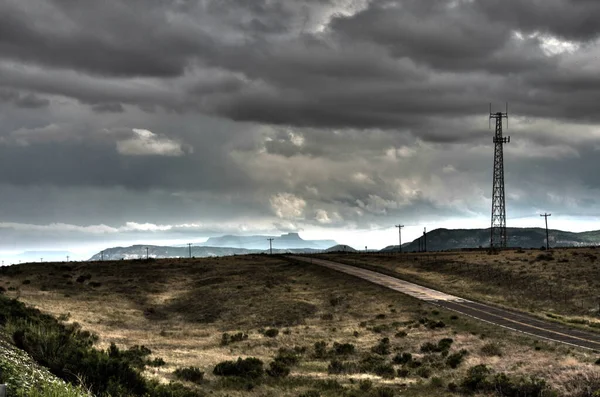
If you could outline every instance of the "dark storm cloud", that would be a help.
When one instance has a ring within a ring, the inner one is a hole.
[[[193,219],[235,219],[253,215],[284,231],[317,225],[370,227],[398,217],[410,222],[461,216],[488,216],[493,132],[487,130],[489,101],[500,111],[510,101],[513,142],[506,150],[508,195],[516,211],[527,213],[544,204],[551,210],[563,208],[578,214],[597,205],[594,195],[600,187],[595,171],[597,104],[600,100],[598,29],[596,23],[600,7],[595,1],[467,1],[415,0],[393,1],[331,0],[275,1],[213,0],[111,0],[98,2],[65,0],[8,0],[0,4],[0,182],[11,203],[0,205],[0,220],[25,223],[62,222],[82,225],[110,223],[117,233],[128,233],[125,222],[181,224]]]
[[[0,102],[9,103],[21,108],[27,108],[32,109],[46,107],[48,106],[50,102],[48,99],[39,97],[39,96],[32,93],[22,94],[16,91],[12,90],[0,90]]]
[[[97,2],[52,1],[43,3],[35,0],[19,1],[11,0],[0,4],[0,52],[3,58],[49,66],[71,68],[103,75],[136,76],[145,75],[168,77],[181,74],[192,55],[211,51],[212,39],[198,26],[191,26],[169,20],[163,7],[145,7],[143,1],[124,2],[117,1]]]
[[[92,106],[92,110],[95,112],[102,113],[123,113],[124,111],[122,104],[118,103],[110,102],[112,103],[102,103],[96,104]]]
[[[516,0],[509,3],[501,0],[474,1],[474,5],[487,15],[502,23],[513,26],[527,33],[540,32],[555,35],[564,39],[580,41],[587,41],[595,39],[600,35],[600,27],[597,22],[600,17],[600,3],[593,0]]]

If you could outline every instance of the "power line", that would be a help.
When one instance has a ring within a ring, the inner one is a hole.
[[[395,225],[396,228],[398,228],[399,236],[399,252],[402,253],[401,233],[401,229],[404,228],[404,225]]]
[[[275,239],[273,238],[269,238],[266,240],[269,240],[270,250],[270,255],[272,255],[272,241]]]
[[[544,214],[540,214],[540,216],[545,218],[546,234],[546,248],[548,251],[549,247],[549,239],[548,226],[548,222],[547,220],[548,216],[551,216],[551,214],[545,213]]]
[[[490,244],[490,248],[493,250],[497,248],[506,248],[507,244],[506,221],[505,194],[504,174],[503,153],[503,145],[510,142],[510,137],[503,137],[502,130],[502,120],[507,118],[507,129],[508,127],[508,105],[506,105],[506,113],[500,112],[492,113],[490,103],[490,109],[489,120],[491,124],[491,119],[495,119],[495,132],[493,140],[495,145],[494,156],[493,184],[492,199],[491,229]]]

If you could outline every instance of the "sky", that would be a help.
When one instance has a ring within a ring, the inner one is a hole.
[[[593,0],[294,0],[4,0],[0,2],[0,255],[28,250],[65,249],[83,255],[114,245],[200,242],[211,236],[226,234],[279,234],[297,231],[304,238],[326,238],[357,247],[381,248],[398,242],[397,224],[404,224],[403,239],[414,240],[424,229],[490,227],[494,132],[488,128],[489,102],[495,111],[503,111],[508,101],[510,142],[505,148],[507,226],[544,227],[540,213],[550,212],[549,227],[575,231],[599,229],[600,73],[600,2]]]

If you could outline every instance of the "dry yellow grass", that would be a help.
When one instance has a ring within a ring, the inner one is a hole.
[[[564,321],[587,322],[600,328],[600,295],[597,291],[600,287],[600,262],[597,257],[598,253],[595,248],[575,248],[571,249],[554,249],[547,252],[538,250],[511,250],[503,251],[496,255],[489,255],[484,251],[429,253],[395,255],[348,255],[332,254],[330,259],[351,264],[368,265],[394,272],[406,279],[413,280],[455,295],[523,310],[544,316],[556,314],[562,316]]]
[[[334,379],[345,385],[351,385],[351,380],[370,379],[377,385],[387,385],[414,395],[432,395],[428,380],[411,373],[408,378],[385,379],[367,374],[327,375],[328,360],[315,359],[312,354],[314,342],[325,341],[330,349],[334,342],[355,344],[357,352],[353,360],[365,354],[385,336],[391,340],[392,352],[387,361],[397,352],[411,352],[416,359],[428,359],[420,350],[421,344],[447,338],[453,338],[452,352],[465,348],[470,353],[459,369],[441,368],[432,375],[457,383],[469,366],[485,363],[496,370],[514,374],[540,375],[564,389],[565,379],[558,374],[575,370],[595,377],[592,363],[596,357],[591,353],[543,343],[534,343],[530,339],[463,318],[453,319],[453,315],[403,295],[352,277],[314,266],[290,263],[281,258],[264,256],[237,256],[228,258],[185,260],[132,261],[58,264],[23,264],[0,276],[0,285],[13,288],[8,294],[51,314],[75,321],[100,336],[99,348],[106,348],[112,341],[121,347],[144,345],[152,350],[154,357],[162,357],[168,364],[164,367],[147,369],[147,375],[165,381],[174,380],[173,372],[177,367],[196,366],[205,371],[208,382],[203,387],[218,396],[296,396],[311,386],[310,379]],[[281,347],[305,346],[307,351],[299,365],[292,369],[292,380],[286,383],[267,382],[250,391],[230,388],[211,374],[214,365],[221,361],[253,356],[269,363]],[[233,333],[238,331],[248,333],[248,340],[224,346],[220,343],[223,332]],[[481,355],[481,347],[490,342],[499,343],[502,353],[499,358]],[[424,317],[444,321],[448,326],[433,330],[419,325],[417,320]],[[276,338],[268,338],[260,331],[271,326],[281,330]],[[394,337],[397,331],[407,331],[407,337]],[[438,389],[434,395],[445,395],[445,389]],[[89,276],[82,283],[76,280],[81,276]]]

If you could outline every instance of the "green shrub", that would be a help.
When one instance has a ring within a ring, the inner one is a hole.
[[[222,333],[221,343],[219,343],[223,346],[229,345],[231,343],[239,342],[248,339],[248,335],[244,333],[240,332],[237,333],[232,335],[231,335],[227,333]]]
[[[359,382],[359,390],[366,392],[372,389],[373,385],[373,383],[372,381],[368,379],[364,379]]]
[[[253,357],[244,359],[240,358],[236,361],[226,361],[219,363],[214,367],[213,374],[219,376],[234,376],[248,378],[258,378],[262,376],[264,372],[262,361]]]
[[[469,353],[464,349],[459,352],[458,352],[451,354],[447,357],[445,362],[447,366],[454,369],[458,367],[463,361],[464,357]]]
[[[274,361],[277,361],[287,366],[292,366],[297,364],[300,360],[299,351],[303,350],[298,348],[294,349],[280,348],[277,355],[274,359]]]
[[[321,397],[321,395],[318,391],[314,390],[309,390],[299,395],[299,397]]]
[[[397,338],[402,338],[407,336],[407,332],[405,331],[400,331],[395,334],[396,339]]]
[[[388,387],[377,387],[372,394],[373,397],[394,397],[395,393],[393,389]]]
[[[432,342],[427,342],[420,347],[421,352],[425,353],[446,352],[449,350],[453,341],[451,338],[443,338],[436,344],[430,343]]]
[[[465,377],[461,382],[461,387],[465,390],[469,392],[475,392],[475,391],[489,388],[489,384],[486,378],[491,372],[485,364],[480,364],[469,368]]]
[[[194,367],[190,366],[185,368],[177,368],[174,372],[174,374],[177,379],[184,380],[200,384],[203,382],[204,377],[204,373],[198,367]]]
[[[272,329],[267,329],[264,334],[265,336],[273,338],[278,336],[279,332],[279,330],[275,328],[270,328]]]
[[[400,365],[406,364],[412,361],[412,355],[409,353],[397,353],[393,358],[393,362],[396,364],[402,364]]]
[[[392,365],[388,363],[384,363],[386,364],[381,364],[375,367],[374,371],[373,372],[377,375],[383,377],[381,378],[389,379],[393,379],[395,376],[396,372]]]
[[[276,360],[274,360],[274,361],[270,363],[269,367],[266,371],[269,376],[279,378],[288,376],[290,372],[290,367],[285,364],[284,362]]]
[[[432,377],[430,381],[430,385],[435,388],[442,388],[444,387],[444,383],[442,379],[438,377]]]
[[[365,373],[375,373],[376,369],[380,366],[385,364],[385,358],[381,356],[377,355],[372,355],[370,354],[365,356],[359,361],[358,366],[360,372]]]
[[[359,368],[355,363],[347,362],[339,361],[341,360],[333,359],[328,366],[328,374],[349,374],[358,372]]]
[[[431,368],[425,366],[421,366],[416,370],[416,374],[421,377],[424,378],[429,378],[431,375]]]
[[[326,347],[327,349],[327,343],[323,341],[319,341],[314,344],[315,354],[315,358],[319,358],[322,359],[327,357],[327,352]]]
[[[502,351],[500,347],[497,343],[491,342],[493,343],[488,343],[481,347],[481,353],[486,356],[502,356]]]
[[[336,342],[334,342],[333,347],[333,353],[336,355],[350,355],[355,353],[355,347],[353,344],[347,343],[340,344]]]
[[[147,365],[154,367],[160,367],[166,365],[166,363],[163,358],[158,357],[153,360],[147,362]]]
[[[371,352],[381,355],[389,355],[391,352],[391,348],[389,338],[384,338],[380,340],[380,341],[377,345],[371,348]]]
[[[399,368],[397,371],[397,376],[401,378],[409,377],[407,376],[410,374],[410,370],[406,368]]]

